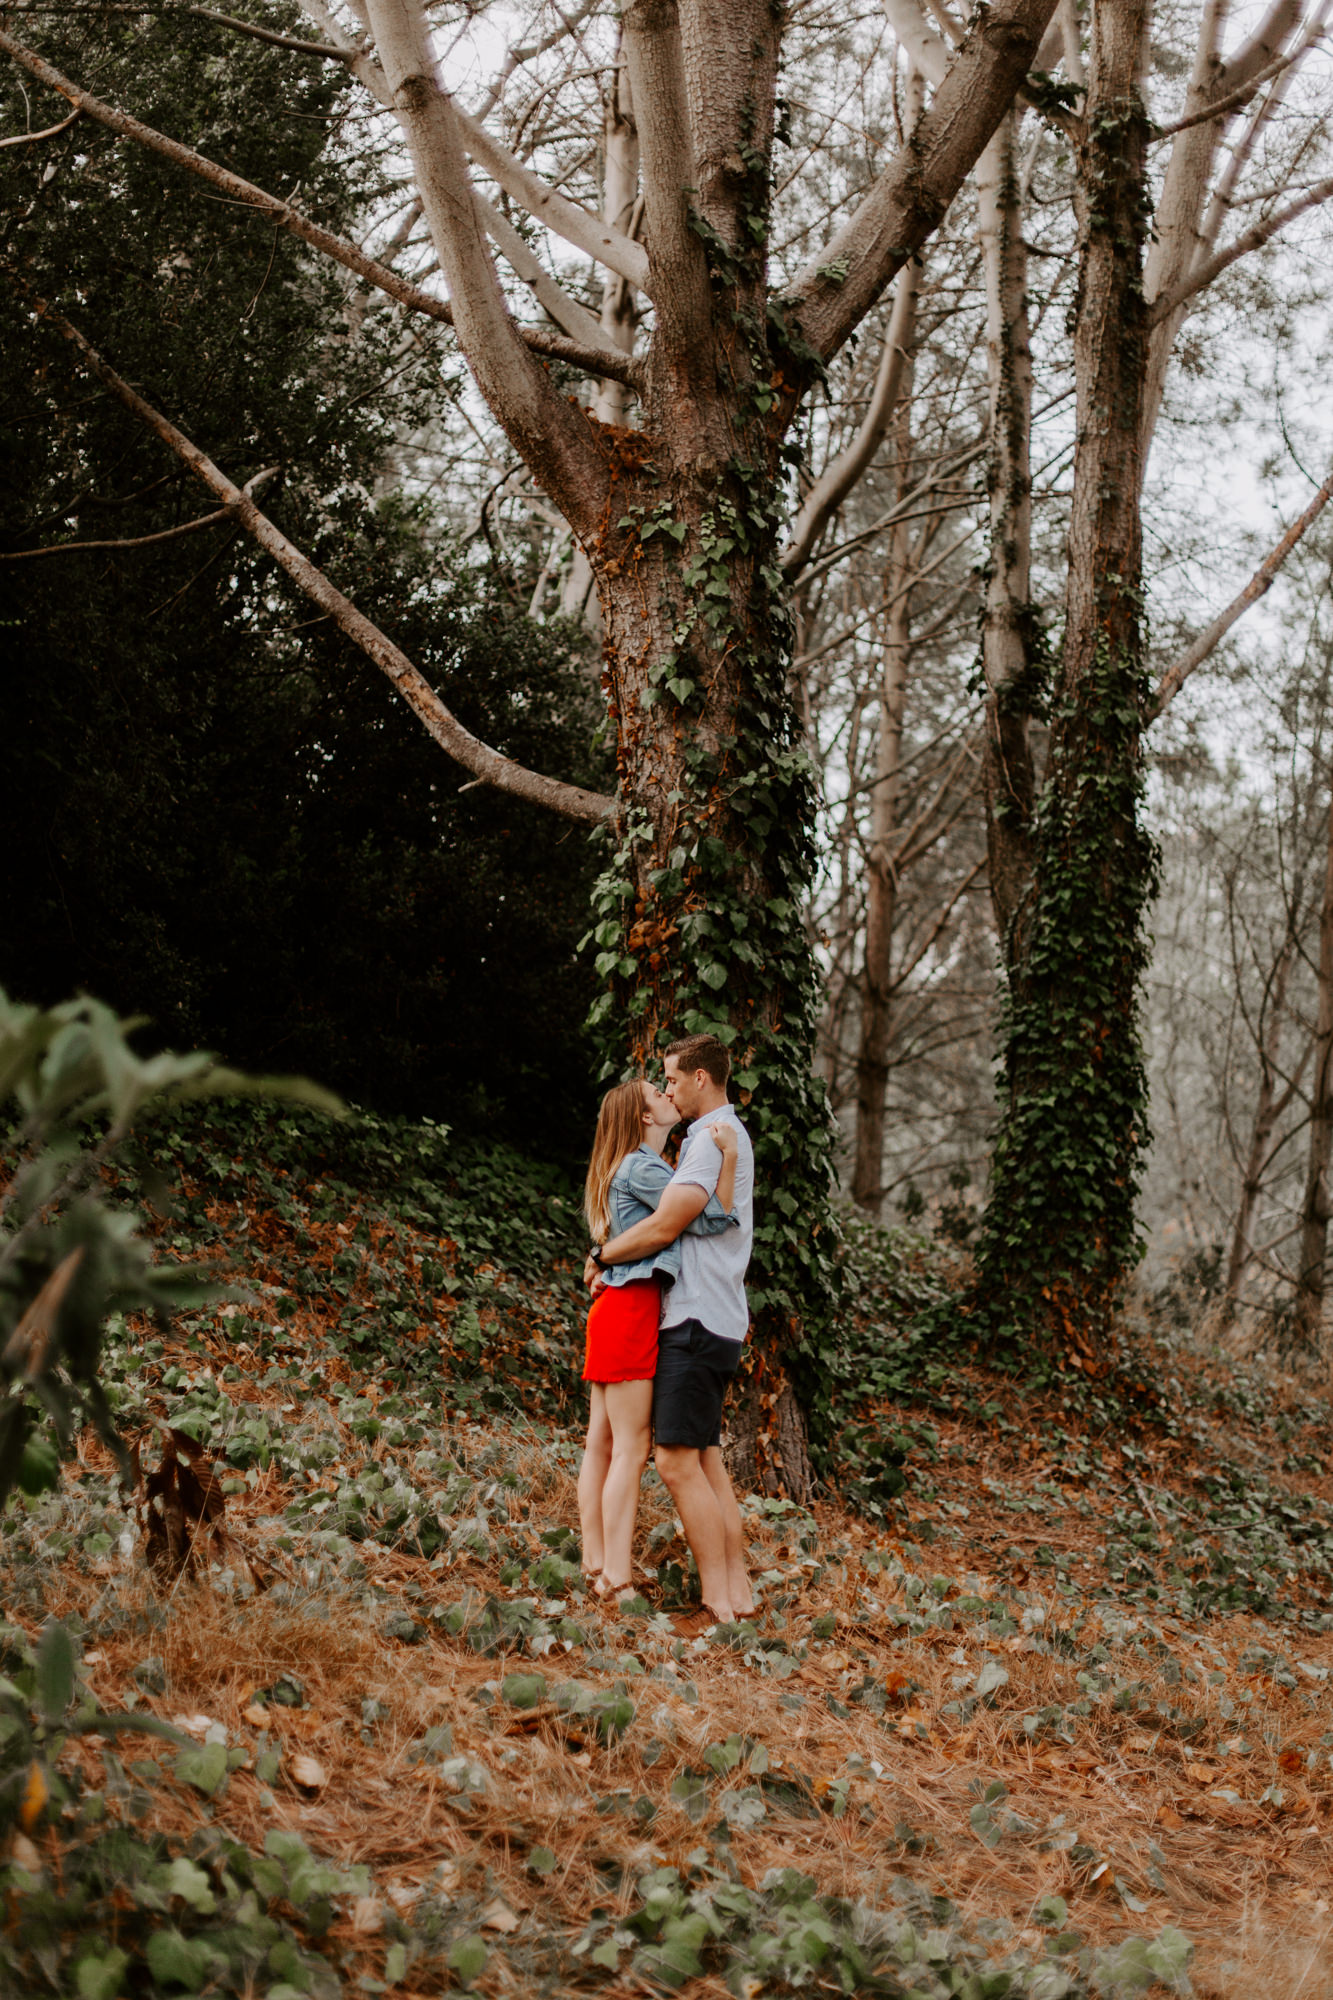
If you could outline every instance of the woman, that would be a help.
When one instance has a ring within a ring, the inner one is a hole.
[[[591,1384],[590,1424],[578,1485],[584,1572],[598,1596],[623,1598],[632,1593],[631,1552],[640,1483],[651,1446],[652,1383],[656,1367],[662,1288],[674,1282],[682,1266],[679,1241],[639,1263],[607,1267],[606,1282],[589,1311],[584,1379]],[[632,1080],[609,1090],[601,1104],[585,1192],[585,1213],[594,1241],[608,1240],[655,1211],[673,1173],[661,1156],[678,1115],[668,1096],[645,1080]],[[731,1226],[737,1151],[735,1128],[725,1121],[709,1129],[723,1157],[716,1191],[688,1230],[713,1235]]]

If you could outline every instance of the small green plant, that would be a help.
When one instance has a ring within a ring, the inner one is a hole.
[[[218,1294],[190,1266],[154,1261],[151,1248],[136,1232],[136,1213],[111,1201],[102,1183],[103,1170],[127,1148],[135,1122],[151,1107],[197,1097],[252,1095],[303,1101],[335,1114],[343,1108],[331,1095],[300,1079],[244,1077],[202,1053],[138,1056],[129,1041],[138,1021],[121,1019],[105,1005],[86,997],[45,1010],[17,1003],[0,990],[0,1107],[14,1107],[3,1148],[11,1173],[0,1207],[0,1507],[16,1485],[31,1496],[54,1484],[58,1474],[57,1444],[67,1448],[77,1424],[91,1422],[119,1457],[123,1452],[98,1370],[103,1329],[110,1313],[147,1312],[159,1319]]]

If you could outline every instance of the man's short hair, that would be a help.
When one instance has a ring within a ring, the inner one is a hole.
[[[717,1087],[725,1089],[730,1076],[731,1060],[728,1050],[716,1037],[705,1034],[693,1034],[671,1041],[663,1055],[677,1058],[681,1068],[690,1073],[703,1070]]]

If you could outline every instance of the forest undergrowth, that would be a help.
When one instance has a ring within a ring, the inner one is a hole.
[[[577,1536],[582,1235],[575,1188],[557,1172],[456,1140],[441,1127],[364,1120],[350,1129],[216,1106],[161,1124],[148,1143],[175,1174],[125,1187],[154,1197],[159,1254],[225,1267],[233,1295],[161,1330],[114,1322],[106,1354],[109,1391],[149,1484],[127,1498],[107,1450],[89,1435],[54,1492],[11,1503],[4,1525],[0,1762],[23,1782],[7,1862],[0,1981],[6,1994],[138,1995],[638,1991],[1072,1997],[1171,1988],[1203,1996],[1322,2000],[1333,1994],[1333,1443],[1329,1407],[1299,1378],[1141,1329],[1141,1374],[1035,1380],[965,1362],[906,1333],[953,1276],[924,1236],[853,1229],[847,1307],[824,1372],[830,1398],[821,1495],[808,1507],[760,1494],[744,1501],[761,1609],[711,1643],[679,1639],[668,1615],[691,1597],[689,1560],[662,1487],[650,1472],[640,1521],[646,1595],[611,1615],[583,1587]],[[98,1716],[157,1718],[174,1736],[139,1735]]]

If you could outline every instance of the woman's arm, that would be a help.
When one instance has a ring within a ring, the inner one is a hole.
[[[689,1227],[688,1233],[704,1236],[720,1235],[730,1228],[739,1226],[739,1218],[734,1212],[734,1194],[738,1149],[735,1129],[728,1122],[709,1128],[709,1135],[723,1156],[716,1187],[699,1216]]]
[[[730,1212],[734,1202],[735,1182],[738,1154],[738,1145],[735,1127],[726,1121],[722,1121],[708,1129],[713,1141],[723,1155],[722,1165],[715,1191],[716,1197],[724,1210]]]

